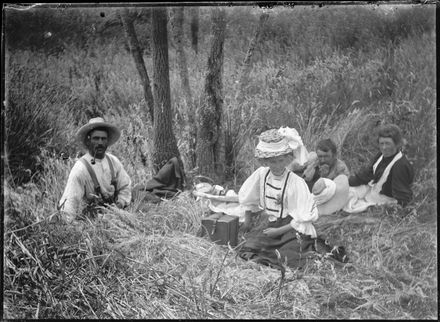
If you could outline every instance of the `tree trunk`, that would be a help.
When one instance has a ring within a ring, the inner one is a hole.
[[[183,171],[183,166],[177,146],[176,139],[172,129],[171,106],[170,91],[169,72],[168,49],[167,24],[167,9],[162,7],[157,8],[152,8],[152,35],[153,75],[154,119],[153,152],[153,167],[156,172],[172,157],[177,157]]]
[[[134,59],[135,65],[140,77],[143,88],[144,96],[147,106],[149,116],[152,123],[154,122],[154,102],[152,92],[151,90],[149,77],[146,69],[143,57],[136,34],[134,26],[133,21],[134,20],[130,14],[128,9],[125,8],[121,10],[120,16],[129,45],[130,51]]]
[[[199,6],[198,8],[197,6],[192,8],[191,13],[192,13],[191,18],[191,25],[190,23],[191,28],[191,32],[192,48],[196,54],[197,56],[198,52],[198,40],[199,20]]]
[[[222,161],[218,159],[218,148],[221,129],[221,119],[223,103],[222,87],[223,48],[225,37],[226,21],[224,9],[213,9],[212,42],[210,54],[208,58],[207,72],[205,80],[204,91],[202,95],[201,104],[198,109],[197,118],[197,141],[196,145],[197,165],[200,174],[214,179],[218,179],[223,175],[216,166],[220,165]]]
[[[193,125],[195,124],[195,110],[189,80],[187,61],[183,43],[184,37],[183,29],[184,15],[184,7],[177,7],[172,10],[172,15],[171,24],[173,32],[176,49],[179,72],[183,94],[185,109],[181,111],[184,115],[184,122],[189,125],[189,132],[188,134],[189,138],[188,165],[190,169],[195,168],[195,147],[196,129]]]
[[[183,39],[184,39],[183,29],[184,13],[184,7],[178,7],[173,9],[172,10],[172,17],[171,24],[173,32],[177,55],[178,65],[182,88],[184,93],[184,97],[186,101],[186,103],[192,105],[192,96],[190,88],[188,72],[186,56],[184,49]]]

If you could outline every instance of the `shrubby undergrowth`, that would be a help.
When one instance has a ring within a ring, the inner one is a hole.
[[[242,100],[236,97],[241,62],[259,15],[243,15],[252,8],[231,8],[225,52],[224,77],[226,148],[233,156],[225,184],[236,189],[259,164],[252,161],[256,135],[268,127],[290,126],[298,129],[308,149],[312,151],[317,140],[329,136],[334,139],[344,160],[354,172],[378,150],[373,132],[380,123],[393,122],[401,127],[407,142],[405,149],[416,170],[413,200],[407,208],[375,207],[357,217],[342,217],[338,214],[320,219],[317,230],[334,243],[346,246],[352,263],[342,268],[330,262],[317,259],[304,271],[288,270],[284,278],[275,270],[240,261],[231,249],[217,246],[197,235],[203,210],[188,192],[159,205],[145,204],[136,199],[127,211],[109,210],[95,223],[79,231],[61,222],[56,206],[76,157],[83,153],[74,139],[75,131],[91,117],[101,115],[122,128],[122,138],[109,150],[121,159],[134,183],[142,183],[151,177],[152,126],[147,117],[141,86],[131,57],[126,51],[114,10],[94,10],[83,16],[48,13],[29,24],[38,32],[57,26],[56,19],[65,21],[54,41],[64,40],[61,50],[44,50],[45,46],[22,37],[24,31],[18,28],[16,41],[7,44],[7,82],[6,139],[9,163],[5,173],[4,296],[5,318],[358,318],[424,319],[437,317],[437,219],[436,144],[435,37],[433,33],[433,9],[415,7],[386,14],[381,11],[325,7],[320,9],[301,8],[273,11],[265,28],[263,41],[257,49],[249,81],[244,87]],[[183,124],[190,109],[183,101],[178,71],[171,61],[170,79],[176,137],[184,162],[189,143],[189,124]],[[202,8],[200,53],[194,56],[187,43],[189,73],[194,97],[201,97],[209,40],[209,8]],[[82,32],[98,21],[103,33]],[[140,31],[148,22],[148,14],[138,16]],[[151,58],[145,54],[147,69],[151,70]],[[71,37],[61,37],[70,28]],[[170,57],[176,55],[171,46]]]

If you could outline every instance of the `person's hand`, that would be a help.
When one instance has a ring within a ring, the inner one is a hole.
[[[277,237],[279,234],[279,232],[278,228],[265,228],[267,229],[263,230],[263,233],[269,237]]]

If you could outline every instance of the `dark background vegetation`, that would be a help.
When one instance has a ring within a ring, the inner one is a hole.
[[[47,143],[61,136],[56,129],[59,124],[53,115],[41,112],[43,104],[53,108],[60,102],[68,101],[72,111],[71,119],[76,125],[93,115],[115,110],[126,111],[130,105],[139,102],[125,96],[108,83],[103,51],[110,45],[114,51],[129,58],[128,47],[117,12],[117,8],[93,7],[37,8],[25,11],[8,10],[5,21],[5,36],[8,53],[30,52],[58,60],[64,59],[66,63],[62,70],[63,80],[45,77],[46,72],[39,70],[42,66],[34,66],[16,62],[13,56],[9,59],[7,80],[10,109],[7,119],[9,133],[7,137],[11,158],[10,168],[15,175],[19,168],[30,169],[33,175],[38,171],[35,158],[46,144],[52,149],[66,149],[64,136],[56,145]],[[366,58],[376,51],[383,52],[378,70],[373,71],[376,75],[366,75],[370,80],[357,79],[353,82],[343,75],[344,69],[341,65],[329,83],[315,92],[316,118],[332,113],[336,118],[347,112],[354,101],[360,101],[362,105],[373,108],[393,96],[399,66],[393,61],[394,51],[402,41],[435,33],[434,12],[427,6],[415,6],[404,9],[384,11],[377,6],[331,6],[320,8],[301,7],[289,10],[277,10],[263,29],[262,40],[255,53],[255,62],[263,64],[270,61],[277,70],[268,85],[282,91],[277,82],[281,81],[286,62],[294,60],[297,68],[306,69],[317,62],[328,60],[333,54],[346,59],[341,64],[349,62],[355,67],[365,63]],[[249,7],[236,7],[229,11],[226,53],[228,64],[239,66],[258,17]],[[141,46],[148,60],[150,53],[149,43],[150,17],[150,8],[137,8],[135,24]],[[317,76],[311,72],[294,84],[287,82],[289,93],[279,93],[295,98],[310,105],[310,91]],[[199,36],[202,48],[206,47],[210,32],[210,22],[209,7],[200,13]],[[89,91],[80,97],[73,95],[71,86],[75,78],[86,78],[91,82]],[[391,116],[398,122],[407,120],[411,112],[403,108]],[[246,89],[246,96],[262,94],[260,85],[250,83]],[[238,69],[225,76],[226,89],[233,82]],[[173,107],[184,112],[175,94]],[[189,48],[189,24],[185,23],[187,42]],[[113,96],[107,100],[100,99],[103,93]],[[32,93],[32,101],[24,94],[27,90]],[[256,102],[245,102],[246,108],[252,107]],[[23,135],[29,137],[26,142],[18,142]],[[32,84],[27,84],[24,78],[35,80]],[[173,50],[173,41],[169,40],[170,50]],[[25,130],[21,124],[30,124]],[[204,59],[202,52],[198,59]],[[367,84],[371,88],[361,88]],[[280,120],[285,116],[280,112]],[[27,133],[34,133],[32,138]]]
[[[225,133],[234,162],[224,171],[228,174],[224,183],[236,189],[259,164],[252,161],[256,135],[266,128],[288,126],[296,128],[310,151],[319,138],[332,137],[337,143],[341,156],[353,172],[377,152],[375,132],[379,124],[391,122],[400,126],[407,141],[405,151],[416,169],[413,202],[405,209],[379,207],[368,210],[357,223],[333,218],[335,224],[319,222],[318,232],[347,248],[354,270],[336,270],[333,266],[319,262],[309,271],[297,273],[283,285],[270,271],[239,262],[228,252],[194,236],[200,225],[201,208],[190,196],[155,207],[144,207],[136,202],[124,213],[110,212],[110,219],[79,233],[67,226],[47,221],[57,214],[56,205],[76,156],[81,152],[74,138],[75,131],[92,116],[102,115],[122,128],[124,134],[112,150],[122,161],[135,185],[151,177],[152,124],[145,118],[146,108],[141,86],[118,15],[118,8],[93,6],[87,7],[62,5],[55,8],[9,9],[4,10],[6,108],[2,111],[5,124],[4,168],[5,200],[5,253],[4,276],[5,318],[88,318],[347,318],[430,319],[438,316],[437,287],[437,236],[435,7],[431,5],[353,5],[274,7],[263,30],[261,40],[255,49],[249,81],[244,85],[240,104],[235,96],[243,60],[262,11],[258,6],[226,7],[227,27],[223,72]],[[211,8],[200,7],[199,24],[199,53],[191,51],[189,8],[185,8],[184,40],[193,97],[201,97],[211,37]],[[185,123],[190,108],[183,103],[173,40],[169,36],[170,77],[174,130],[187,172],[192,124]],[[151,74],[150,7],[137,7],[135,25],[147,68]]]

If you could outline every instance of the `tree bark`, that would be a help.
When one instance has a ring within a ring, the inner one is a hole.
[[[184,7],[180,7],[172,9],[172,17],[171,24],[173,32],[177,55],[178,65],[182,88],[184,93],[184,97],[186,101],[186,103],[192,105],[192,95],[190,87],[189,80],[187,62],[183,41],[184,37],[183,29],[184,13]]]
[[[189,138],[188,165],[190,169],[194,168],[196,159],[195,154],[196,142],[192,139],[196,137],[196,129],[193,125],[195,124],[195,110],[189,80],[187,61],[183,43],[184,37],[183,29],[184,15],[184,7],[179,7],[172,10],[171,23],[176,49],[179,73],[181,82],[181,87],[184,95],[184,105],[186,109],[182,111],[184,115],[184,120],[189,126],[189,132],[188,134]]]
[[[208,58],[207,73],[205,79],[204,91],[202,95],[201,104],[198,109],[197,118],[197,141],[196,145],[197,165],[199,174],[217,179],[223,175],[216,167],[221,164],[222,161],[218,159],[219,154],[218,149],[221,130],[222,109],[223,105],[222,82],[222,71],[224,54],[223,48],[225,37],[226,21],[224,9],[213,9],[212,40],[210,54]]]
[[[153,68],[153,75],[154,119],[153,152],[153,167],[156,172],[172,157],[177,157],[183,171],[183,166],[177,146],[176,139],[172,129],[171,106],[170,92],[169,71],[168,48],[167,25],[167,9],[163,7],[158,8],[152,8],[152,40]]]
[[[190,26],[191,28],[191,32],[192,48],[196,54],[197,56],[198,52],[198,40],[199,20],[199,6],[198,8],[197,6],[192,8],[191,13],[192,13],[191,18],[191,22]]]
[[[150,81],[145,65],[143,57],[136,34],[133,22],[133,19],[128,9],[124,8],[120,13],[120,16],[124,29],[129,45],[130,51],[134,59],[135,65],[140,77],[143,89],[145,101],[147,105],[148,114],[152,123],[154,122],[154,101],[150,85]]]

